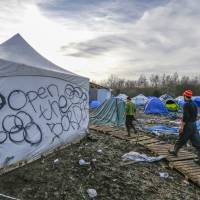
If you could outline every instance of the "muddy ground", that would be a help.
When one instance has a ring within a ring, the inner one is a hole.
[[[41,200],[45,199],[52,200],[86,200],[90,199],[87,193],[87,189],[92,188],[97,191],[97,200],[142,200],[183,200],[200,199],[200,188],[191,183],[186,182],[184,177],[177,172],[169,169],[165,161],[161,161],[153,163],[137,163],[125,165],[121,158],[126,152],[135,151],[152,155],[144,148],[116,138],[91,131],[89,136],[85,138],[79,143],[70,145],[65,149],[42,160],[37,161],[0,177],[0,193],[12,196],[24,200],[29,200],[36,199]],[[96,159],[96,162],[83,166],[78,165],[81,158],[90,163],[91,159]],[[161,178],[158,172],[169,172],[169,178]],[[53,161],[58,158],[61,161],[56,169],[53,165]],[[96,151],[102,149],[102,154]]]

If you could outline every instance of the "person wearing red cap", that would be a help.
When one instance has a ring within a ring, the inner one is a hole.
[[[135,133],[137,133],[137,131],[133,123],[133,120],[135,120],[136,108],[135,104],[132,101],[131,103],[131,98],[129,97],[127,97],[127,100],[125,108],[125,117],[126,117],[125,121],[127,132],[128,132],[128,136],[132,136],[130,134],[130,129],[133,128]]]
[[[175,156],[177,156],[178,152],[190,139],[191,143],[197,150],[198,159],[194,160],[199,164],[200,164],[200,136],[197,129],[196,123],[198,112],[197,106],[192,100],[192,91],[190,90],[186,90],[183,94],[185,103],[183,109],[183,116],[181,124],[179,131],[179,137],[175,143],[174,148],[169,150],[169,153]]]

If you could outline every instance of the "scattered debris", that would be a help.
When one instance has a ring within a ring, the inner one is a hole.
[[[100,148],[99,150],[98,148],[97,153],[102,154],[103,154],[103,152]]]
[[[56,168],[58,168],[60,161],[58,158],[54,160],[53,162],[53,166],[54,170]]]
[[[90,163],[91,167],[94,169],[96,169],[96,162],[97,160],[96,159],[92,159]]]
[[[154,157],[149,157],[145,154],[141,154],[137,152],[132,151],[128,153],[127,153],[122,156],[123,161],[132,160],[138,162],[153,162],[162,160],[162,159],[166,157],[162,156]]]
[[[188,186],[190,184],[189,181],[185,180],[183,180],[183,184],[184,186]]]
[[[87,192],[90,198],[95,198],[97,195],[97,193],[95,189],[88,189]]]
[[[160,177],[163,178],[169,178],[169,173],[167,172],[159,172]]]
[[[90,163],[85,161],[84,159],[80,159],[79,161],[79,165],[84,166],[85,165],[89,165]]]
[[[129,143],[125,140],[121,140],[112,136],[91,131],[92,137],[97,139],[97,142],[92,141],[86,137],[79,143],[71,145],[61,151],[57,154],[45,157],[45,161],[42,165],[39,160],[11,172],[0,177],[0,189],[1,193],[8,194],[19,199],[28,200],[44,199],[45,200],[77,199],[86,200],[92,199],[88,195],[87,190],[92,188],[96,190],[97,194],[93,199],[113,200],[144,199],[152,200],[159,199],[200,199],[200,189],[192,183],[186,186],[183,184],[184,177],[176,171],[169,171],[167,164],[163,161],[151,163],[140,163],[132,161],[123,162],[121,156],[128,152],[133,151],[145,154],[152,157],[154,155],[142,146]],[[169,172],[171,176],[167,179],[161,179],[158,172]],[[59,158],[60,161],[58,171],[52,168],[53,161]],[[80,166],[78,161],[82,159],[89,165]],[[91,160],[95,163],[96,168],[92,171]],[[97,149],[102,149],[104,154],[98,155]],[[122,166],[121,168],[120,163],[127,164],[129,162],[135,163]],[[0,196],[0,199],[7,199]],[[173,181],[170,177],[174,177]]]
[[[5,198],[8,199],[16,200],[20,200],[20,199],[9,196],[8,195],[0,194],[0,196]]]

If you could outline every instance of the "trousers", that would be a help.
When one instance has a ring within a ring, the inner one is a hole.
[[[200,161],[200,136],[195,122],[190,122],[192,123],[186,123],[183,129],[183,133],[179,134],[179,137],[175,143],[175,147],[174,147],[176,150],[177,151],[185,145],[189,141],[191,142],[192,146],[196,148],[198,157]]]
[[[130,133],[130,129],[133,128],[134,132],[137,132],[135,127],[133,123],[133,120],[135,120],[135,117],[132,115],[126,115],[126,121],[125,121],[127,132]]]

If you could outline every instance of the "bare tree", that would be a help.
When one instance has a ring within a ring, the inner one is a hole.
[[[111,75],[108,79],[101,82],[101,85],[108,87],[113,89],[114,93],[114,95],[116,95],[120,93],[124,93],[130,96],[135,96],[139,93],[143,93],[144,95],[151,96],[159,96],[159,95],[167,93],[172,96],[179,96],[186,89],[192,89],[196,95],[200,95],[200,75],[195,76],[197,77],[190,78],[187,76],[179,77],[178,73],[176,72],[175,74],[169,75],[164,74],[162,75],[152,74],[148,80],[145,75],[140,75],[140,77],[136,80],[126,80],[118,77],[114,75]]]

